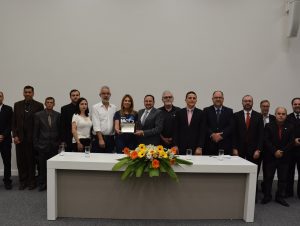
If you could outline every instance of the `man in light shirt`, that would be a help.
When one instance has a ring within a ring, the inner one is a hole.
[[[264,126],[268,123],[276,120],[275,116],[270,114],[269,115],[270,103],[268,100],[263,100],[260,102],[260,106],[262,117],[263,115]]]
[[[92,152],[101,153],[113,153],[115,148],[114,135],[114,131],[113,118],[116,111],[116,106],[109,102],[111,95],[110,88],[107,86],[102,86],[100,90],[100,95],[101,101],[93,106],[92,109],[93,136],[92,143]]]

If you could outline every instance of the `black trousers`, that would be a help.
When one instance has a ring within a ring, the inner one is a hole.
[[[58,147],[46,150],[40,150],[38,151],[39,167],[40,168],[39,171],[38,184],[41,185],[46,185],[47,183],[47,160],[53,157],[54,156],[58,153]]]
[[[9,142],[1,142],[0,145],[0,150],[3,163],[4,167],[4,175],[3,182],[6,184],[10,184],[12,182],[11,179],[11,143]]]
[[[296,164],[298,172],[300,172],[300,153],[299,153],[295,151],[291,151],[290,153],[289,166],[287,179],[287,183],[286,194],[289,195],[293,196],[294,194],[294,180]],[[297,190],[297,194],[300,199],[300,179],[298,179]]]
[[[92,145],[91,144],[91,139],[87,138],[80,138],[79,140],[80,142],[84,147]],[[78,152],[78,148],[77,143],[73,143],[73,152]],[[84,150],[81,151],[84,152]]]
[[[272,197],[272,192],[271,194],[272,189],[272,185],[274,177],[276,171],[277,169],[278,185],[277,191],[276,193],[276,197],[281,198],[285,197],[285,191],[287,183],[287,179],[288,169],[289,166],[287,161],[285,160],[280,159],[276,159],[274,160],[264,161],[264,195],[267,199]]]
[[[19,178],[19,179],[20,184],[33,185],[37,184],[36,183],[35,176],[35,158],[34,153],[33,146],[32,142],[29,142],[25,140],[19,144],[16,145],[16,155]]]
[[[93,136],[92,141],[92,151],[90,152],[99,153],[113,153],[115,150],[115,140],[114,135],[103,135],[103,138],[105,142],[105,148],[101,148],[99,145],[98,137],[97,136]]]

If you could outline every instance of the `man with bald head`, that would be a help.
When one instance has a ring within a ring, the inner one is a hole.
[[[245,95],[242,99],[243,110],[239,111],[234,114],[233,145],[233,155],[237,155],[250,161],[256,164],[259,164],[260,153],[262,149],[263,143],[263,132],[264,128],[262,115],[252,109],[253,105],[253,99],[251,95]]]
[[[205,119],[206,125],[205,127],[206,131],[204,151],[204,155],[217,155],[219,149],[223,149],[226,154],[231,154],[232,148],[232,129],[233,109],[223,106],[224,99],[224,95],[222,91],[214,91],[212,97],[213,105],[204,109]]]
[[[268,123],[265,128],[264,141],[265,146],[264,161],[265,166],[264,169],[264,197],[261,203],[265,204],[271,201],[272,197],[272,193],[271,195],[273,179],[277,169],[278,185],[277,191],[275,197],[275,201],[284,206],[288,207],[289,205],[284,199],[285,191],[287,183],[287,176],[289,164],[289,159],[290,151],[293,146],[294,139],[292,125],[286,121],[287,117],[287,110],[283,107],[277,107],[275,113],[276,121]]]

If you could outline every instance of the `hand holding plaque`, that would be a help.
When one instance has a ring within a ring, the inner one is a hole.
[[[121,133],[134,133],[135,131],[135,123],[133,122],[121,122]]]

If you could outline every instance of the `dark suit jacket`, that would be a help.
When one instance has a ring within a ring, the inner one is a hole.
[[[163,118],[161,114],[161,111],[155,108],[152,108],[145,121],[143,127],[141,124],[141,118],[145,110],[145,109],[140,110],[138,113],[138,122],[140,129],[144,131],[144,136],[142,137],[138,137],[138,142],[140,143],[158,145],[160,144],[160,134],[162,130],[163,126]]]
[[[61,120],[60,118],[61,124],[61,140],[69,145],[73,144],[72,143],[73,134],[72,133],[72,117],[76,110],[76,105],[75,105],[71,103],[62,107],[61,108]]]
[[[294,137],[296,138],[300,138],[300,120],[297,120],[294,114],[295,113],[291,113],[287,116],[287,120],[289,124],[290,123],[293,127],[294,131]],[[300,146],[294,146],[291,151],[295,154],[300,157]]]
[[[204,154],[215,155],[219,154],[218,153],[218,149],[224,149],[226,155],[227,154],[231,154],[232,146],[232,130],[233,110],[230,108],[226,108],[228,107],[223,106],[219,117],[219,122],[217,122],[217,117],[215,109],[213,105],[204,109],[205,119],[206,125],[205,123],[206,133],[204,150]],[[211,138],[212,133],[218,133],[220,132],[224,133],[222,134],[223,140],[217,143],[213,142]]]
[[[276,117],[273,115],[269,114],[269,123],[274,122],[276,121]],[[267,124],[268,124],[268,123],[267,122]]]
[[[280,160],[287,161],[288,161],[290,151],[293,146],[294,142],[293,128],[292,125],[287,122],[285,122],[282,128],[282,132],[281,139],[279,139],[279,128],[276,122],[271,122],[267,124],[266,123],[264,134],[264,142],[265,150],[264,157],[264,162],[273,161],[276,159],[274,155],[277,150],[279,150],[283,151],[283,156]]]
[[[2,109],[1,107],[0,118],[0,135],[2,135],[4,136],[4,140],[2,141],[3,145],[5,143],[9,143],[9,145],[12,141],[11,134],[11,130],[12,118],[13,114],[12,107],[3,104]]]
[[[51,117],[51,124],[52,126],[50,128],[48,121],[48,114],[46,110],[42,110],[44,111],[37,112],[35,115],[34,120],[34,131],[33,140],[34,148],[39,151],[45,151],[43,152],[57,150],[60,142],[60,113],[53,111],[50,113]]]
[[[254,151],[258,149],[261,151],[263,146],[263,134],[264,128],[262,115],[256,111],[252,110],[249,129],[246,128],[245,118],[243,110],[238,112],[234,113],[233,124],[234,122],[233,133],[233,148],[238,150],[240,156],[254,162],[253,157]]]
[[[184,154],[186,153],[186,149],[192,149],[194,154],[195,149],[198,147],[203,148],[204,144],[205,128],[204,130],[205,122],[205,117],[203,111],[197,108],[194,108],[194,109],[190,125],[188,125],[188,121],[187,110],[186,108],[182,108],[181,110],[177,111],[176,116],[176,120],[175,118],[176,123],[175,127],[176,127],[174,135],[174,142],[176,146],[178,146],[179,150],[179,154]]]
[[[25,124],[24,126],[25,108],[25,100],[21,100],[23,101],[19,101],[14,104],[13,123],[12,129],[13,131],[13,137],[14,137],[18,136],[21,142],[23,141],[24,137],[24,130]],[[28,140],[28,142],[33,142],[33,134],[34,118],[34,114],[44,109],[43,104],[37,101],[33,100],[31,101],[30,102],[30,109],[28,113],[28,126],[26,129],[27,133],[26,136]]]

